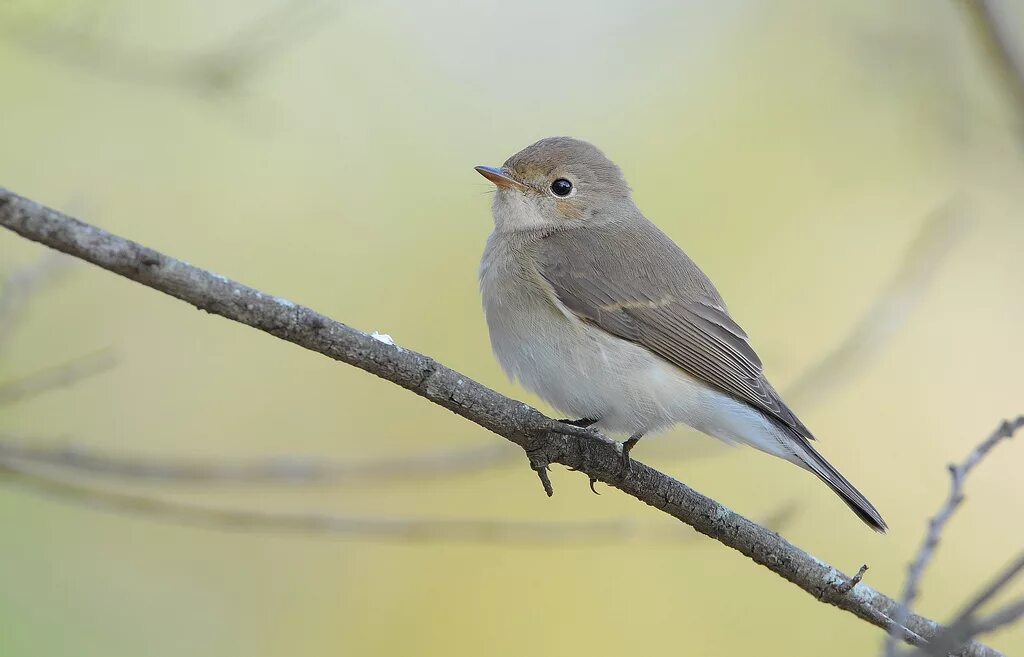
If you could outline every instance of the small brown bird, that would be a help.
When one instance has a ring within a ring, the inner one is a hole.
[[[882,533],[887,526],[874,506],[812,447],[813,436],[764,377],[761,361],[710,280],[679,247],[640,212],[618,167],[591,144],[565,136],[541,140],[509,158],[501,168],[480,166],[475,169],[498,187],[493,206],[495,228],[487,243],[480,269],[481,290],[492,346],[505,372],[561,411],[582,419],[573,423],[630,436],[623,444],[623,458],[628,466],[630,449],[646,434],[682,423],[729,443],[743,443],[796,464],[818,476],[869,526]]]

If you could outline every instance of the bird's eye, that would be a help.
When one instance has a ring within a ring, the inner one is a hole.
[[[563,178],[559,178],[552,183],[550,187],[551,192],[556,196],[561,197],[567,197],[573,190],[573,184],[568,180]]]

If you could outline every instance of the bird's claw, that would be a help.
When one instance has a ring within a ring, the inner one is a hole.
[[[594,494],[599,495],[601,494],[596,490],[595,485],[598,481],[598,479],[592,476],[588,476],[590,489]],[[578,469],[570,466],[566,466],[568,471],[575,472],[581,471]]]

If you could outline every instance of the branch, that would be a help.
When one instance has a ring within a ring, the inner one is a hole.
[[[0,383],[0,406],[31,398],[59,388],[70,386],[82,380],[107,370],[114,365],[114,356],[110,350],[103,350],[33,374],[23,378]]]
[[[359,462],[340,461],[321,456],[294,454],[277,455],[260,458],[197,458],[166,456],[151,457],[105,451],[69,441],[26,439],[0,433],[0,458],[73,470],[80,474],[156,483],[169,482],[191,484],[238,484],[273,483],[297,485],[375,483],[416,478],[435,478],[474,473],[519,462],[519,455],[506,445],[500,444],[426,452],[419,454],[367,459]],[[721,450],[714,446],[707,449],[693,448],[684,451],[688,461],[722,454]],[[664,447],[654,447],[644,453],[679,455],[683,450]],[[0,406],[4,403],[4,390],[14,384],[0,384]]]
[[[682,521],[694,529],[749,557],[822,601],[832,604],[884,629],[891,630],[898,603],[861,582],[845,594],[837,592],[850,578],[770,531],[670,477],[636,461],[630,470],[622,469],[619,444],[593,431],[575,428],[550,419],[526,404],[507,398],[422,354],[377,340],[367,334],[282,298],[274,297],[81,222],[0,188],[0,224],[20,235],[82,259],[191,304],[200,309],[258,329],[305,348],[355,366],[409,390],[523,447],[532,467],[549,487],[546,469],[551,462],[574,468]],[[943,628],[934,622],[913,613],[906,618],[907,641],[921,646]],[[999,652],[973,641],[960,654],[973,657],[994,657]]]
[[[386,458],[370,459],[359,462],[334,461],[324,458],[295,455],[264,458],[212,460],[162,457],[148,458],[115,455],[70,444],[60,445],[39,445],[34,441],[17,440],[0,432],[0,458],[8,461],[32,463],[70,469],[80,473],[150,481],[168,481],[193,484],[212,483],[234,483],[339,484],[370,481],[375,482],[451,476],[480,470],[509,462],[511,449],[503,444]]]
[[[901,329],[933,280],[943,260],[955,244],[963,238],[968,225],[955,202],[950,201],[930,213],[904,255],[900,267],[884,289],[840,342],[815,364],[803,373],[784,390],[784,396],[791,404],[806,406],[820,401],[866,365],[870,356]]]
[[[989,65],[1009,99],[1016,118],[1022,139],[1024,139],[1024,67],[1014,52],[1010,41],[1000,26],[1000,22],[987,0],[962,0],[975,36],[985,52]]]
[[[25,308],[38,290],[45,286],[66,269],[72,261],[62,255],[50,253],[32,264],[16,270],[6,278],[0,291],[0,346],[6,341],[11,331],[20,318]]]
[[[8,437],[0,446],[0,454],[20,460],[67,468],[90,474],[151,481],[175,481],[193,484],[275,482],[294,484],[340,483],[423,476],[428,477],[467,473],[510,464],[517,458],[514,451],[496,445],[360,463],[336,463],[326,459],[293,455],[244,460],[237,459],[207,460],[160,457],[147,458],[106,453],[79,445],[43,445],[14,442]],[[950,202],[930,213],[902,258],[902,264],[881,293],[840,342],[819,361],[805,370],[784,392],[783,396],[806,408],[821,401],[851,379],[901,328],[939,270],[945,256],[966,232],[967,223]],[[644,451],[650,458],[656,454],[685,455],[688,460],[719,454],[726,448],[722,443],[709,444],[700,452],[688,443],[681,449],[682,442],[659,441]],[[0,385],[0,406],[4,401],[4,391],[10,384]]]
[[[283,0],[278,6],[238,30],[219,44],[196,54],[165,53],[99,41],[95,36],[85,32],[31,24],[23,20],[6,28],[7,38],[21,47],[58,60],[67,65],[86,69],[125,82],[178,87],[204,95],[225,94],[236,90],[262,66],[287,48],[303,42],[303,37],[329,23],[327,14],[337,9],[337,4],[328,0]]]
[[[52,477],[0,460],[0,478],[30,492],[74,504],[172,522],[183,525],[221,530],[256,532],[274,531],[319,536],[330,535],[362,540],[488,543],[530,545],[616,543],[626,541],[687,542],[697,537],[695,533],[679,526],[662,526],[622,520],[567,522],[522,522],[485,519],[396,518],[365,517],[309,512],[274,512],[203,506],[166,500],[150,496],[113,491]],[[784,522],[792,516],[792,504],[769,516],[773,521]]]
[[[1018,599],[986,617],[978,618],[979,609],[1002,591],[1024,570],[1024,551],[1015,560],[968,604],[948,627],[925,646],[920,649],[920,653],[934,657],[944,657],[957,649],[970,639],[988,633],[1017,621],[1024,616],[1024,599]]]
[[[900,637],[900,625],[908,615],[919,593],[920,585],[924,573],[928,566],[941,539],[942,533],[951,518],[962,503],[964,498],[963,485],[966,478],[977,464],[999,443],[1012,437],[1016,431],[1024,427],[1024,415],[1010,421],[1005,421],[986,439],[971,451],[962,463],[958,465],[950,464],[951,484],[948,498],[937,514],[929,522],[928,531],[914,561],[910,564],[901,600],[901,604],[894,617],[895,623],[891,632],[886,640],[884,654],[888,657],[895,657],[897,650],[896,640]]]

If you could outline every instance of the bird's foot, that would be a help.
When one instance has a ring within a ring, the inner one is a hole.
[[[550,429],[559,434],[592,438],[600,435],[599,431],[592,426],[598,421],[586,418],[578,420],[565,419],[561,420],[551,420]]]
[[[592,492],[597,495],[601,494],[596,490],[595,485],[599,480],[592,476],[588,476],[589,480],[589,485]],[[571,472],[575,472],[580,471],[576,468],[567,466],[567,469]]]

